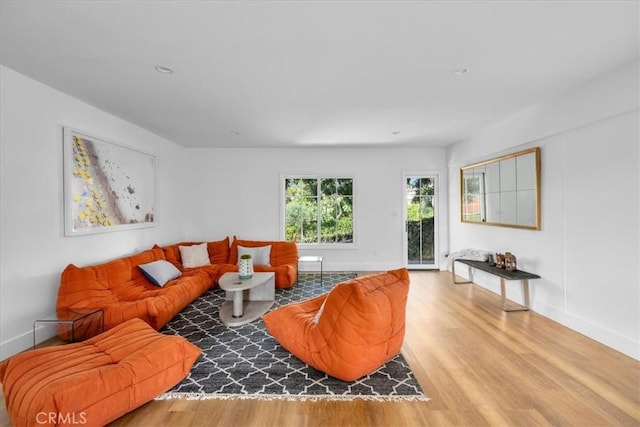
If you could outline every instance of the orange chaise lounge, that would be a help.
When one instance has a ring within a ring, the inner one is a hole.
[[[65,345],[46,347],[18,354],[0,363],[0,381],[3,385],[6,407],[13,425],[22,427],[45,425],[69,426],[74,425],[103,426],[151,400],[172,387],[188,375],[193,364],[202,351],[182,337],[160,334],[140,319],[132,319],[84,342]]]
[[[398,354],[404,339],[406,304],[409,287],[409,272],[405,268],[366,276],[339,283],[326,294],[301,302],[287,305],[271,311],[263,316],[267,330],[287,350],[307,364],[333,377],[346,381],[353,381],[374,371]]]

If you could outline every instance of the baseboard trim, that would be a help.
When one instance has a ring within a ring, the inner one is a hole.
[[[587,321],[569,313],[557,309],[543,302],[537,301],[533,301],[533,308],[534,311],[571,329],[584,335],[609,347],[637,360],[640,360],[640,341],[635,341],[631,338],[619,334],[608,329]]]
[[[33,342],[33,332],[29,331],[7,340],[0,343],[0,360],[4,360],[16,354],[29,349],[32,348]]]
[[[3,360],[23,351],[31,349],[33,346],[33,330],[30,330],[0,343],[0,360]],[[47,325],[40,325],[36,330],[36,334],[37,344],[47,340],[56,336],[57,334],[56,326],[52,323]]]
[[[535,299],[535,292],[532,296],[531,306],[533,311],[615,350],[635,359],[640,361],[640,342],[628,337],[622,336],[616,332],[580,318],[567,312],[557,309],[550,305]],[[494,293],[500,295],[500,287],[499,280],[494,276],[489,275],[481,271],[475,270],[472,280],[475,284]],[[507,290],[507,296],[509,300],[522,303],[522,290],[520,286],[509,286]],[[460,268],[455,270],[457,275],[466,279],[471,280],[466,268]]]

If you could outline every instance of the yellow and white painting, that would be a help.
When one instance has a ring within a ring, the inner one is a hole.
[[[65,128],[65,158],[66,226],[67,235],[82,234],[97,231],[109,231],[121,228],[132,228],[154,225],[156,215],[155,208],[155,157],[105,140]]]

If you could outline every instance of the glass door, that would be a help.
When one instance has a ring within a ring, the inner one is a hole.
[[[404,213],[405,225],[404,229],[405,263],[409,269],[438,269],[437,226],[437,175],[405,174],[403,178],[404,186]]]

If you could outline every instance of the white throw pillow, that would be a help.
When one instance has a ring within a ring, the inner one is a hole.
[[[168,282],[181,276],[181,272],[172,264],[165,260],[159,260],[148,263],[139,265],[139,267],[147,279],[155,285],[162,287]]]
[[[254,247],[248,247],[238,246],[238,261],[240,258],[243,254],[250,254],[254,265],[260,265],[271,266],[270,262],[271,244],[266,246]]]
[[[188,246],[179,246],[182,262],[183,267],[188,268],[192,268],[206,265],[210,265],[210,261],[209,256],[207,249],[207,242],[201,244]]]

